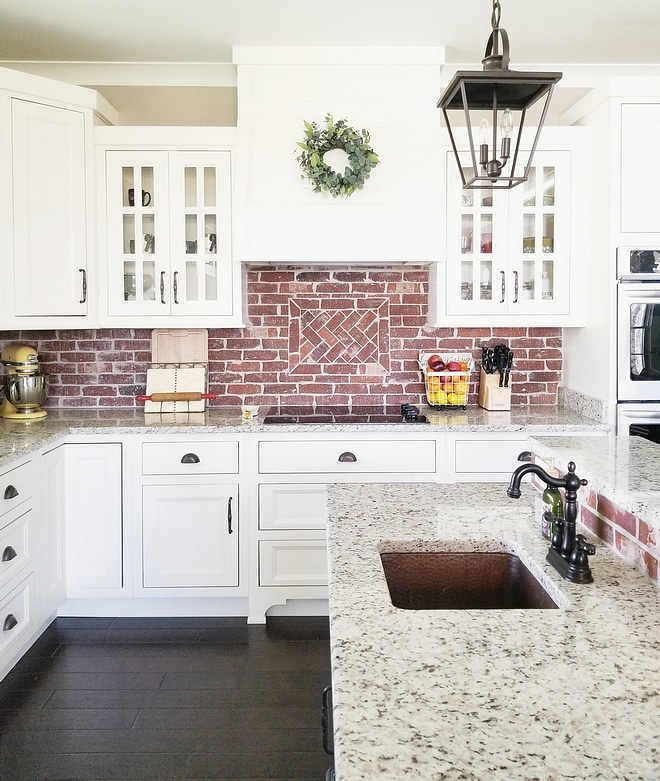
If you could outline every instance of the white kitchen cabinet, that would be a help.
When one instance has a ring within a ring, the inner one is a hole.
[[[95,114],[103,114],[103,103],[96,91],[0,68],[0,265],[3,281],[0,297],[0,328],[95,327],[97,278],[94,248],[93,152],[92,137]]]
[[[621,232],[643,234],[660,233],[660,193],[653,177],[649,175],[649,160],[655,159],[660,131],[660,102],[622,102],[621,107],[621,165],[620,206]]]
[[[568,141],[536,152],[527,182],[509,190],[463,189],[452,151],[447,151],[446,168],[446,239],[445,260],[432,270],[430,318],[435,324],[516,326],[578,324],[582,314],[577,307],[580,221],[576,200],[579,196],[578,145]]]
[[[35,581],[36,554],[39,534],[34,506],[34,464],[30,459],[22,463],[8,467],[0,475],[0,679],[2,679],[33,641],[41,627],[37,605]]]
[[[144,588],[204,588],[235,587],[239,586],[239,566],[238,485],[184,485],[144,486],[142,515],[143,583]]]
[[[101,218],[102,256],[105,267],[102,316],[108,325],[163,327],[187,327],[194,325],[222,327],[242,325],[241,270],[232,259],[232,151],[230,147],[220,148],[216,139],[213,149],[193,146],[196,133],[189,128],[179,132],[178,137],[187,139],[183,144],[153,145],[162,134],[173,139],[172,129],[152,129],[151,144],[139,145],[145,134],[139,134],[134,145],[121,143],[127,138],[127,128],[106,128],[97,130],[99,177],[101,181]]]
[[[290,600],[327,600],[326,489],[327,483],[348,482],[435,482],[438,478],[437,438],[433,435],[411,435],[401,439],[375,434],[357,435],[352,431],[350,437],[345,434],[325,433],[321,435],[289,434],[260,439],[257,443],[257,495],[256,499],[257,527],[250,542],[249,622],[263,623],[267,609]],[[440,460],[444,463],[444,451]]]
[[[123,560],[122,445],[116,442],[74,443],[65,445],[66,542],[67,597],[99,596],[120,594],[124,583]]]
[[[134,574],[133,594],[143,597],[178,596],[237,596],[241,583],[241,543],[239,465],[239,441],[215,438],[182,439],[174,441],[142,442],[141,515],[139,547],[138,566]]]
[[[41,525],[40,539],[41,543],[38,569],[39,595],[43,611],[46,616],[54,616],[58,608],[66,596],[65,543],[65,528],[67,508],[66,501],[66,447],[61,445],[43,453],[41,457],[39,481],[37,489],[38,502],[37,506]]]

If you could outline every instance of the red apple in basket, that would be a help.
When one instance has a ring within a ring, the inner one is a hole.
[[[452,361],[450,361],[450,362],[446,364],[446,370],[450,372],[456,372],[461,371],[461,366],[460,362]]]
[[[428,357],[427,363],[432,372],[439,372],[445,370],[445,363],[439,355],[435,354]]]

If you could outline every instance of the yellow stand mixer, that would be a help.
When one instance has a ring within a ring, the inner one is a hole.
[[[39,356],[36,350],[30,346],[18,344],[8,344],[0,354],[0,360],[5,367],[5,373],[3,379],[4,399],[0,407],[0,417],[9,419],[29,421],[46,417],[47,413],[40,405],[46,400],[46,375],[39,373]]]

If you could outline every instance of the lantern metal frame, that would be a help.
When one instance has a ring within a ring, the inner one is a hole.
[[[491,21],[492,30],[486,46],[482,71],[457,71],[443,93],[436,106],[441,109],[446,123],[454,155],[460,172],[463,189],[510,189],[527,180],[542,128],[545,121],[555,84],[561,79],[563,74],[559,72],[540,72],[514,71],[509,69],[509,38],[505,30],[499,26],[501,11],[499,0],[494,0]],[[545,100],[527,159],[520,165],[522,135],[527,111],[543,97]],[[455,136],[456,132],[451,123],[449,111],[456,118],[455,125],[464,120],[468,136],[473,177],[467,178]],[[488,134],[492,133],[492,146],[483,138],[475,145],[471,112],[488,112],[491,123]],[[514,140],[501,132],[501,116],[509,108],[508,122],[519,118]],[[501,153],[497,158],[498,145]]]

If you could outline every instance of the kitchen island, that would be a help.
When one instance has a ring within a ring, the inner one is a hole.
[[[524,484],[521,500],[508,499],[503,485],[371,485],[328,486],[328,529],[335,763],[338,781],[404,779],[489,781],[583,779],[622,779],[644,781],[660,777],[660,641],[657,628],[660,617],[660,593],[655,585],[595,540],[598,554],[591,560],[595,583],[583,585],[568,584],[544,561],[548,543],[541,537],[532,487]],[[442,541],[478,541],[491,545],[493,540],[502,542],[529,562],[561,606],[555,610],[404,610],[393,607],[379,558],[379,546],[404,541],[414,549],[432,548]]]

